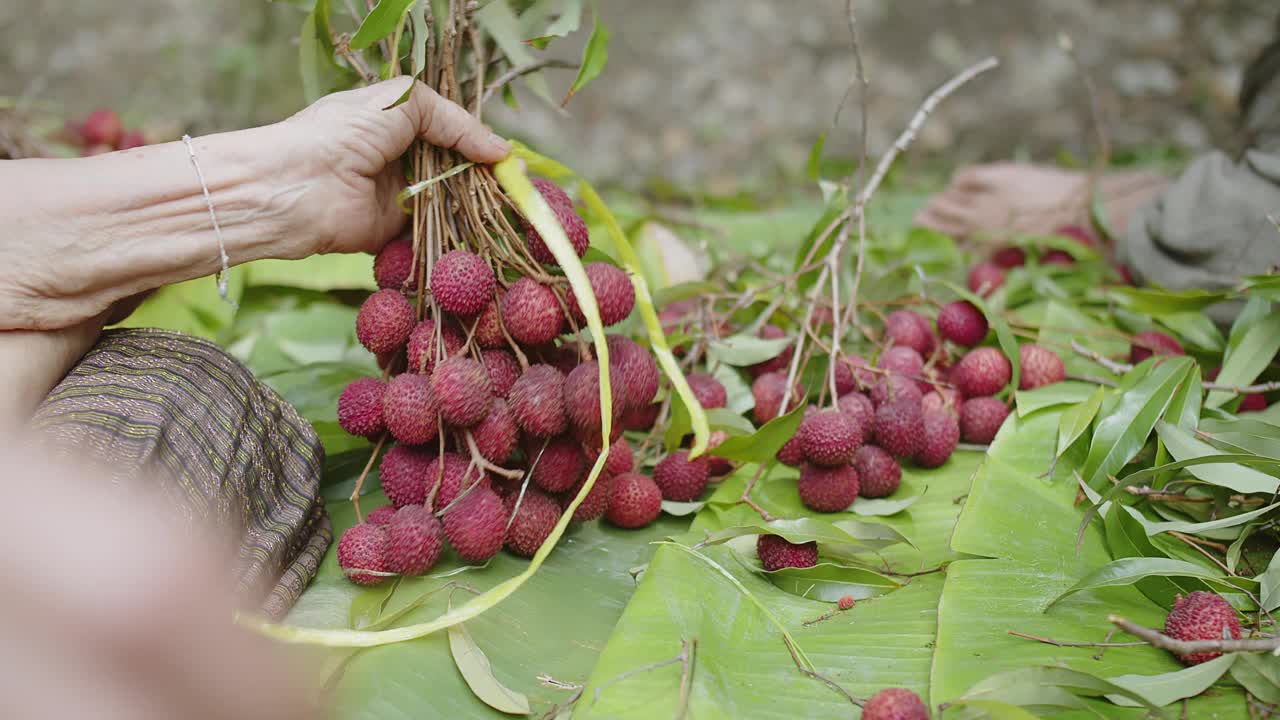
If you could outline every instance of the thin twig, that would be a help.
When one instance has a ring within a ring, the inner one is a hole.
[[[351,495],[350,500],[354,506],[357,522],[363,522],[359,501],[360,496],[363,484],[377,458],[380,451],[387,439],[387,433],[384,432],[379,439],[372,452],[370,457],[357,480]]]
[[[676,720],[683,720],[687,714],[690,696],[694,666],[696,658],[697,637],[682,642],[681,662],[682,670],[676,717]]]
[[[1037,636],[1009,629],[1008,634],[1017,637],[1059,647],[1086,647],[1097,648],[1120,647],[1130,647],[1146,645],[1147,643],[1142,641],[1124,642],[1084,642],[1060,641],[1050,638]]]
[[[581,67],[576,63],[553,59],[544,59],[508,70],[493,80],[486,88],[481,99],[480,104],[487,102],[492,96],[496,92],[508,83],[524,75],[539,71],[545,68],[555,68],[574,69]]]
[[[1117,615],[1111,615],[1108,619],[1112,624],[1129,634],[1140,638],[1152,646],[1167,650],[1181,656],[1209,652],[1254,652],[1273,651],[1280,647],[1280,636],[1268,636],[1235,640],[1237,639],[1183,641],[1172,638],[1157,631],[1137,624]]]
[[[1073,340],[1071,343],[1072,350],[1078,354],[1091,360],[1114,374],[1121,375],[1125,374],[1133,369],[1133,365],[1117,362],[1103,356],[1097,352],[1085,347],[1077,341]]]

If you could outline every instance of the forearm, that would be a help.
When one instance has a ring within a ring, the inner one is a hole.
[[[77,160],[25,160],[0,163],[0,213],[8,238],[0,242],[0,329],[48,329],[64,327],[105,311],[114,302],[134,293],[214,273],[222,266],[207,202],[184,142],[175,142]],[[298,206],[307,191],[307,183],[290,172],[278,145],[289,140],[279,125],[194,139],[193,144],[216,211],[230,264],[238,264],[262,258],[295,258],[308,254]]]
[[[102,329],[103,317],[90,319],[70,328],[48,332],[14,331],[0,332],[0,367],[4,370],[0,380],[0,435],[24,426],[38,406],[53,388],[93,345]]]

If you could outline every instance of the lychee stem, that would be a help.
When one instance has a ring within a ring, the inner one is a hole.
[[[525,472],[521,470],[503,468],[492,463],[485,458],[480,452],[473,435],[470,430],[464,431],[466,442],[470,452],[472,463],[483,470],[512,479],[520,479],[524,477]]]
[[[380,437],[360,475],[358,477],[350,498],[355,510],[356,519],[358,523],[363,522],[363,518],[359,501],[363,485],[371,469],[388,437],[388,433],[384,432]]]
[[[1137,624],[1117,615],[1112,615],[1107,619],[1122,631],[1142,639],[1146,644],[1172,652],[1178,655],[1189,655],[1207,652],[1268,652],[1280,649],[1280,636],[1268,636],[1235,640],[1203,640],[1185,641],[1172,638],[1160,632]]]

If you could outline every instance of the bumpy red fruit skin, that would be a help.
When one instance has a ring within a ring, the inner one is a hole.
[[[489,412],[483,420],[471,430],[474,440],[481,455],[490,462],[499,465],[503,465],[516,448],[519,432],[507,403],[499,397],[491,400]]]
[[[434,453],[428,450],[401,445],[395,445],[385,454],[380,462],[379,475],[383,490],[395,509],[411,505],[420,505],[425,501],[429,485],[429,480],[433,479],[436,466]]]
[[[514,340],[525,345],[542,345],[550,342],[561,333],[564,327],[563,311],[552,289],[526,277],[518,280],[509,287],[502,301],[501,310],[503,323]]]
[[[1268,402],[1265,395],[1260,393],[1253,393],[1245,395],[1238,408],[1237,412],[1259,412],[1268,408]]]
[[[694,395],[704,409],[722,408],[727,406],[727,391],[718,379],[707,373],[691,373],[686,378]]]
[[[780,415],[786,386],[786,372],[769,372],[761,375],[754,380],[752,387],[752,391],[755,401],[753,412],[754,418],[758,424],[766,423]],[[803,394],[798,384],[793,387],[788,405],[788,410],[793,409],[803,401]]]
[[[853,464],[859,479],[859,492],[862,497],[873,498],[887,497],[898,490],[901,480],[901,467],[893,456],[878,446],[865,445],[856,452]]]
[[[463,490],[478,484],[488,486],[490,483],[486,473],[478,468],[471,465],[469,458],[449,451],[430,466],[427,478],[428,490],[438,484],[431,508],[437,512],[443,510],[459,496]]]
[[[392,379],[383,398],[383,416],[387,429],[398,442],[413,445],[426,444],[435,438],[439,430],[438,412],[439,405],[430,380],[426,376],[404,373]]]
[[[345,388],[338,399],[337,410],[339,424],[347,432],[358,437],[375,438],[385,431],[386,427],[383,417],[382,405],[387,385],[376,378],[359,378]]]
[[[633,529],[644,527],[656,520],[661,513],[662,494],[659,488],[649,477],[636,473],[625,473],[614,478],[610,484],[607,509],[605,515],[609,522],[622,528]]]
[[[786,441],[776,454],[776,459],[783,464],[792,467],[799,467],[805,462],[805,454],[802,442],[797,434]]]
[[[923,413],[923,440],[914,458],[917,465],[926,468],[935,468],[944,464],[950,457],[958,444],[960,435],[959,423],[956,416],[943,410],[934,410]]]
[[[1004,273],[1002,269],[993,263],[983,262],[972,267],[968,275],[968,287],[970,291],[975,293],[982,297],[988,297],[1004,284]]]
[[[999,349],[992,347],[981,347],[969,352],[960,360],[952,374],[952,380],[966,397],[974,398],[993,395],[1001,390],[1010,382],[1012,371],[1010,362]]]
[[[647,431],[652,428],[661,410],[661,403],[652,403],[642,406],[625,409],[622,419],[622,424],[626,430],[637,431]]]
[[[660,378],[656,362],[651,354],[640,344],[621,335],[611,334],[606,337],[611,366],[617,366],[626,380],[624,388],[624,402],[626,409],[645,407],[652,402],[658,391]]]
[[[1177,340],[1167,334],[1157,331],[1144,331],[1136,334],[1133,339],[1129,359],[1131,363],[1136,364],[1154,355],[1185,355],[1185,350]]]
[[[496,555],[503,545],[506,533],[507,515],[503,502],[494,491],[486,485],[474,489],[459,501],[457,505],[444,515],[444,527],[445,535],[456,553],[464,560],[471,563],[482,563]]]
[[[838,395],[842,395],[855,390],[868,390],[878,381],[878,375],[869,369],[870,365],[865,358],[857,355],[849,355],[843,357],[837,370]],[[848,370],[852,375],[856,386],[847,390],[841,390],[841,367]]]
[[[711,452],[717,448],[729,438],[728,433],[722,430],[713,430],[709,435],[707,445],[708,452],[706,456],[708,465],[708,475],[712,477],[720,477],[728,474],[734,470],[733,462],[728,459],[711,454]]]
[[[845,595],[840,597],[837,603],[838,609],[843,611],[848,610],[855,606],[855,599],[850,595]]]
[[[929,711],[917,694],[909,690],[898,688],[890,688],[881,691],[871,697],[863,707],[862,716],[863,720],[929,720]]]
[[[441,414],[446,422],[457,428],[468,428],[480,423],[489,411],[492,394],[492,385],[484,366],[477,361],[467,357],[452,357],[438,363],[431,376],[432,388],[439,403]]]
[[[1028,390],[1060,382],[1065,379],[1065,366],[1061,358],[1054,351],[1037,344],[1030,343],[1022,345],[1019,349],[1020,361],[1020,376],[1019,389]]]
[[[937,320],[938,329],[943,338],[962,346],[969,347],[979,344],[986,336],[989,328],[988,321],[980,310],[969,301],[956,301],[946,305],[940,310]]]
[[[794,349],[794,345],[788,345],[775,357],[748,367],[748,371],[754,376],[758,377],[770,372],[786,371],[790,363]],[[780,328],[773,325],[764,325],[757,334],[759,338],[770,340],[775,340],[785,338],[787,334]]]
[[[463,250],[452,250],[439,258],[434,265],[430,279],[430,289],[439,307],[445,312],[462,317],[475,317],[491,302],[496,285],[493,269],[479,255]]]
[[[491,387],[494,397],[505,398],[520,375],[520,367],[513,354],[504,350],[492,349],[482,350],[481,359],[491,383]]]
[[[962,437],[967,442],[979,444],[988,444],[993,440],[1009,413],[1009,408],[1001,401],[991,396],[966,400],[961,410],[960,420]]]
[[[337,552],[339,566],[348,573],[347,577],[354,583],[361,585],[374,585],[387,578],[367,573],[351,572],[355,570],[367,570],[377,572],[388,572],[386,558],[389,545],[388,534],[383,527],[362,523],[351,527],[344,532],[339,542]]]
[[[407,350],[408,372],[428,374],[433,373],[437,352],[437,323],[429,318],[416,323],[408,339]],[[457,328],[450,323],[444,323],[439,329],[445,357],[451,357],[459,353],[465,346],[465,339]]]
[[[885,336],[895,347],[906,347],[915,350],[922,357],[931,354],[936,344],[930,324],[921,315],[909,310],[898,310],[891,313],[886,320],[885,327]]]
[[[1190,641],[1205,640],[1240,639],[1241,629],[1236,612],[1221,596],[1211,592],[1195,591],[1184,597],[1178,596],[1166,619],[1164,634],[1177,640]],[[1219,657],[1221,652],[1203,652],[1183,656],[1179,659],[1186,665],[1196,665]]]
[[[366,299],[357,315],[356,324],[357,338],[365,348],[376,354],[389,353],[404,347],[414,326],[414,312],[412,306],[406,298],[395,290],[379,290]]]
[[[544,449],[539,446],[531,451],[531,462],[536,461],[530,479],[539,487],[548,492],[557,493],[571,488],[583,478],[586,471],[586,459],[578,444],[570,438],[562,436],[549,442]]]
[[[856,419],[836,409],[830,409],[817,412],[805,418],[797,431],[806,459],[813,464],[828,467],[849,464],[861,443],[864,432]]]
[[[473,334],[474,340],[478,346],[485,349],[500,348],[506,347],[507,341],[503,331],[501,307],[501,302],[506,292],[498,288],[498,297],[490,301],[481,312],[476,320]]]
[[[535,489],[529,489],[521,499],[518,493],[512,493],[504,502],[509,515],[514,509],[514,514],[508,526],[505,538],[505,546],[512,553],[521,557],[532,557],[551,533],[559,519],[561,510],[555,499]],[[515,507],[518,499],[519,506]]]
[[[921,384],[925,375],[923,358],[918,352],[911,348],[903,346],[894,346],[885,350],[878,359],[877,365],[880,369],[912,379]],[[923,392],[927,385],[920,388]]]
[[[372,525],[383,526],[388,524],[397,511],[397,508],[393,505],[387,505],[375,509],[369,512],[364,521]]]
[[[410,275],[413,264],[412,242],[404,238],[399,238],[387,243],[379,252],[374,259],[373,269],[375,280],[379,288],[384,289],[401,290]]]
[[[634,307],[635,295],[634,287],[625,271],[611,264],[603,262],[585,263],[584,268],[596,299],[601,320],[606,327],[622,321],[629,315]],[[587,321],[579,306],[576,294],[570,292],[565,301],[570,314],[576,321],[579,327],[584,327]]]
[[[757,540],[757,554],[764,569],[771,572],[786,568],[808,568],[817,565],[818,550],[816,541],[794,544],[777,535],[761,534]]]
[[[551,181],[536,177],[532,182],[545,199],[557,218],[578,257],[582,257],[589,246],[589,237],[587,225],[574,209],[572,201],[560,187]],[[557,261],[536,230],[526,221],[524,225],[528,247],[532,256],[540,263],[558,265]]]
[[[630,443],[623,437],[611,443],[603,472],[608,475],[613,476],[627,472],[631,472],[634,468],[634,454]],[[584,446],[583,453],[586,459],[588,468],[594,464],[598,458],[599,452],[599,445]]]
[[[873,403],[866,395],[856,392],[851,392],[840,396],[837,403],[837,409],[854,419],[857,423],[861,431],[859,444],[865,443],[870,434],[874,417],[875,408]]]
[[[411,505],[399,509],[387,525],[388,542],[387,565],[391,572],[409,576],[422,575],[434,566],[443,547],[444,535],[441,523],[430,511],[419,505]]]
[[[854,468],[848,465],[830,468],[821,467],[806,463],[802,468],[797,487],[802,503],[810,509],[819,512],[840,512],[845,510],[857,499],[859,492],[859,478]]]
[[[1001,268],[1008,269],[1019,267],[1024,265],[1026,261],[1026,255],[1025,251],[1018,247],[1011,246],[1002,248],[993,253],[991,260],[994,264]]]
[[[873,435],[877,445],[896,456],[903,457],[913,457],[919,450],[923,442],[924,422],[918,402],[898,401],[883,405],[877,410],[873,424]]]
[[[597,519],[605,514],[608,505],[610,489],[613,480],[612,476],[601,474],[596,480],[588,494],[575,512],[573,518],[573,522],[586,522]],[[585,482],[585,478],[568,491],[557,496],[561,508],[566,509],[580,491]]]
[[[105,108],[100,108],[89,114],[81,127],[81,134],[86,145],[104,145],[114,147],[119,141],[123,132],[123,123],[115,111]]]
[[[934,410],[944,410],[958,417],[964,401],[963,395],[956,388],[939,388],[926,393],[922,399],[921,404],[922,413]]]
[[[580,430],[599,433],[602,427],[599,374],[599,364],[593,360],[579,364],[569,373],[564,382],[564,402],[566,415],[573,426]],[[613,421],[616,426],[624,406],[623,394],[626,382],[619,367],[611,363],[610,389]]]
[[[687,450],[679,450],[662,459],[654,469],[653,479],[661,491],[663,499],[680,502],[687,502],[699,499],[703,493],[708,483],[708,464],[705,454],[691,461]]]
[[[892,402],[910,402],[918,405],[922,400],[923,394],[918,382],[901,375],[882,376],[870,393],[873,405],[877,408]]]
[[[564,432],[567,427],[564,394],[564,378],[560,371],[548,365],[533,365],[516,381],[508,394],[508,400],[518,426],[527,434],[534,437],[551,437]]]

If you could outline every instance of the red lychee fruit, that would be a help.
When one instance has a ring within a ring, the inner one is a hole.
[[[982,397],[966,400],[961,408],[960,421],[962,436],[967,443],[988,444],[993,440],[1009,413],[1009,408],[999,399],[991,397]]]
[[[507,397],[517,424],[523,432],[531,436],[543,438],[558,435],[564,432],[567,426],[564,392],[564,378],[560,371],[548,365],[533,365],[514,383]]]
[[[788,370],[794,350],[794,345],[788,345],[779,354],[768,360],[752,365],[747,368],[752,375],[758,377],[767,373]],[[777,340],[787,337],[785,331],[774,325],[766,325],[761,327],[757,335],[760,339],[771,340]]]
[[[722,383],[713,376],[707,373],[690,373],[686,379],[699,403],[704,409],[723,408],[727,406],[727,392]]]
[[[606,326],[613,325],[625,319],[633,311],[635,300],[635,291],[630,279],[625,271],[611,264],[604,262],[591,262],[583,265],[596,299],[602,323]],[[569,312],[580,327],[584,327],[587,321],[579,306],[576,294],[570,292],[565,301]]]
[[[1005,269],[1010,269],[1022,266],[1026,263],[1026,252],[1021,248],[1012,246],[1008,246],[999,249],[992,255],[991,260],[996,266]]]
[[[777,452],[775,456],[778,461],[783,464],[792,467],[799,467],[804,463],[805,455],[802,442],[798,434],[790,438],[784,444]]]
[[[923,376],[924,361],[921,355],[913,349],[905,346],[892,346],[884,351],[880,356],[876,364],[880,369],[918,380]]]
[[[82,136],[85,144],[90,146],[97,145],[109,146],[113,148],[117,145],[124,130],[122,121],[116,112],[107,108],[100,108],[89,114],[81,127]]]
[[[505,546],[512,553],[521,557],[532,557],[551,534],[560,517],[561,510],[555,499],[533,488],[527,490],[522,499],[517,492],[509,495],[504,502],[508,514],[514,511],[506,531]],[[515,506],[519,499],[519,507]]]
[[[901,467],[891,454],[876,445],[863,445],[855,455],[853,465],[859,480],[859,492],[862,497],[873,498],[887,497],[897,491],[901,482]]]
[[[387,566],[390,571],[408,576],[422,575],[434,566],[443,547],[444,539],[443,527],[433,513],[419,505],[411,505],[399,509],[387,525],[388,545]]]
[[[1265,410],[1269,405],[1265,395],[1260,393],[1251,393],[1244,396],[1237,410],[1238,413],[1253,412],[1259,412]]]
[[[625,409],[622,419],[622,425],[626,430],[635,431],[647,431],[652,428],[661,410],[661,403],[653,403],[639,407]]]
[[[357,338],[362,345],[374,353],[389,353],[404,347],[414,326],[414,309],[406,298],[395,290],[379,290],[368,297],[358,312],[356,323]]]
[[[857,449],[861,444],[864,432],[857,419],[836,409],[830,409],[813,413],[803,420],[797,431],[806,459],[813,464],[828,467],[849,464],[852,460]]]
[[[493,557],[502,548],[506,534],[507,514],[501,498],[486,484],[473,489],[444,515],[444,531],[449,543],[461,558],[470,563],[482,563]]]
[[[468,428],[480,423],[488,413],[493,392],[489,377],[482,363],[467,357],[450,357],[438,363],[431,376],[431,384],[439,405],[441,414],[446,422],[457,428]]]
[[[937,388],[925,394],[921,402],[922,413],[934,410],[943,410],[949,412],[958,417],[964,401],[961,392],[954,388]]]
[[[947,304],[940,310],[937,321],[939,332],[943,338],[962,346],[970,347],[978,344],[986,337],[989,327],[986,317],[976,306],[969,302],[961,300]]]
[[[491,400],[489,412],[483,420],[471,430],[475,442],[481,456],[493,464],[502,465],[511,455],[517,445],[519,432],[507,403],[499,397]]]
[[[374,258],[373,269],[375,280],[379,288],[399,291],[409,278],[413,267],[413,251],[411,239],[403,238],[398,238],[387,243]]]
[[[386,428],[383,416],[383,400],[387,387],[386,383],[374,378],[359,378],[348,385],[340,395],[337,405],[338,422],[345,431],[353,435],[372,439],[382,434]]]
[[[727,459],[710,453],[717,448],[729,438],[728,433],[722,430],[712,430],[708,437],[707,450],[708,474],[712,477],[720,477],[728,474],[734,470],[733,462]]]
[[[1028,343],[1019,347],[1020,363],[1020,376],[1019,389],[1028,390],[1060,382],[1066,378],[1065,366],[1059,355],[1052,350],[1038,344]]]
[[[589,246],[589,233],[585,222],[575,210],[571,199],[560,187],[551,181],[535,177],[532,182],[545,199],[557,218],[578,257],[582,257]],[[557,261],[535,228],[525,220],[524,229],[530,254],[540,263],[558,265]]]
[[[1045,253],[1040,257],[1039,261],[1041,265],[1048,265],[1071,266],[1075,264],[1075,259],[1070,253],[1056,248]]]
[[[892,402],[910,402],[918,405],[922,400],[923,394],[919,383],[902,375],[882,376],[871,392],[871,398],[873,405],[877,408]]]
[[[844,595],[839,598],[837,604],[838,610],[845,611],[855,607],[855,599],[850,595]]]
[[[1162,332],[1156,331],[1144,331],[1136,334],[1132,341],[1129,359],[1130,363],[1135,364],[1139,363],[1153,355],[1167,355],[1172,356],[1185,355],[1185,350],[1176,339]]]
[[[891,688],[880,691],[870,698],[863,707],[862,714],[863,720],[929,720],[929,711],[918,695],[910,690],[898,688]]]
[[[505,398],[520,375],[520,367],[514,356],[508,351],[496,349],[486,349],[481,352],[481,361],[490,380],[493,396],[501,398]]]
[[[518,280],[509,287],[503,298],[501,306],[502,322],[514,340],[525,345],[542,345],[550,342],[561,333],[564,327],[564,316],[563,311],[552,289],[526,277]]]
[[[879,406],[873,422],[873,436],[877,445],[894,455],[900,457],[912,457],[919,451],[923,443],[924,423],[919,402],[900,400]]]
[[[600,393],[599,364],[593,360],[579,364],[569,373],[564,382],[564,403],[566,415],[573,426],[584,431],[599,433],[602,427]],[[627,381],[622,375],[619,367],[611,363],[610,390],[613,420],[616,426],[624,405],[624,389]]]
[[[1119,278],[1119,283],[1123,285],[1132,286],[1136,286],[1137,284],[1134,274],[1129,266],[1122,264],[1115,264],[1114,269]]]
[[[387,572],[387,557],[389,546],[389,538],[387,532],[383,527],[364,523],[360,523],[349,528],[344,532],[339,542],[337,552],[339,566],[343,569],[349,580],[360,585],[374,585],[382,581],[385,577],[370,573],[358,571]]]
[[[1001,287],[1004,282],[1004,272],[999,266],[990,262],[983,262],[973,266],[968,275],[968,289],[984,298],[989,296]]]
[[[588,494],[575,512],[573,518],[574,522],[586,522],[597,519],[605,514],[608,504],[610,489],[613,477],[602,473],[596,480]],[[562,509],[567,508],[572,500],[577,496],[585,482],[585,474],[583,479],[568,491],[559,495],[558,500]]]
[[[462,317],[473,317],[482,312],[492,299],[496,284],[496,280],[493,269],[479,255],[463,250],[452,250],[437,259],[430,276],[430,289],[439,307],[445,312]]]
[[[875,409],[873,403],[866,395],[856,392],[851,392],[840,396],[837,403],[838,409],[855,420],[861,431],[861,435],[859,439],[859,444],[864,443],[870,433],[873,421]]]
[[[473,337],[477,345],[481,348],[489,349],[506,347],[507,341],[503,332],[501,303],[505,296],[505,291],[500,288],[497,291],[498,297],[490,301],[485,307],[476,320],[474,328]]]
[[[394,508],[423,504],[436,467],[435,457],[432,451],[401,445],[395,445],[383,456],[379,466],[379,475],[384,493]]]
[[[369,512],[365,519],[366,523],[379,526],[386,526],[398,510],[394,505],[384,505]]]
[[[659,488],[663,499],[680,502],[694,501],[700,498],[708,484],[708,464],[705,454],[691,461],[688,450],[679,450],[663,458],[653,470],[653,480]]]
[[[387,429],[395,439],[404,444],[417,445],[428,443],[436,437],[439,430],[439,404],[430,379],[422,375],[404,373],[392,379],[383,398],[383,416]]]
[[[585,457],[579,445],[570,438],[562,436],[549,441],[544,449],[534,450],[531,454],[531,463],[535,462],[530,479],[539,487],[548,492],[555,493],[567,490],[582,480],[587,470]]]
[[[800,543],[791,543],[781,536],[768,534],[762,534],[758,536],[756,548],[759,559],[765,570],[770,572],[788,568],[808,568],[817,565],[818,550],[816,541]]]
[[[634,468],[634,454],[630,443],[624,438],[619,438],[610,445],[603,472],[611,476],[631,472]],[[583,452],[586,458],[588,467],[593,466],[599,455],[599,445],[584,447]]]
[[[1057,227],[1052,234],[1069,238],[1074,240],[1081,245],[1091,248],[1096,246],[1097,242],[1092,231],[1082,226],[1073,224]]]
[[[448,322],[439,326],[439,338],[437,338],[437,324],[431,317],[416,323],[409,337],[407,347],[408,372],[429,374],[433,372],[437,355],[437,341],[443,344],[444,357],[451,357],[461,352],[467,342],[458,329]]]
[[[836,366],[835,376],[837,395],[842,396],[860,389],[868,389],[876,382],[876,374],[867,369],[869,365],[865,359],[856,355],[841,356]]]
[[[806,463],[802,468],[797,485],[800,498],[804,505],[810,509],[819,512],[840,512],[845,510],[857,499],[859,491],[859,478],[853,467],[848,465],[827,468]]]
[[[652,402],[658,391],[660,378],[656,362],[651,354],[639,343],[620,335],[611,334],[606,337],[611,367],[618,367],[626,382],[623,388],[625,408],[636,408],[645,406]]]
[[[1218,594],[1204,591],[1195,591],[1184,597],[1179,595],[1166,619],[1164,634],[1174,639],[1186,641],[1240,639],[1241,630],[1237,614],[1230,604]],[[1188,666],[1197,665],[1219,657],[1221,652],[1211,651],[1181,656],[1180,660]]]
[[[609,522],[623,528],[634,529],[646,526],[656,520],[661,513],[662,493],[652,479],[638,473],[625,473],[614,478],[610,484],[607,509],[605,515]]]
[[[753,413],[755,419],[758,424],[764,424],[782,414],[782,408],[783,396],[786,391],[786,372],[768,372],[756,378],[752,385],[752,391],[755,402]],[[792,386],[787,412],[799,406],[803,401],[803,392],[798,382]]]
[[[472,465],[469,458],[448,451],[430,466],[427,477],[428,493],[432,487],[436,487],[432,508],[438,513],[454,502],[463,491],[476,485],[490,486],[486,472]]]
[[[931,325],[924,317],[910,310],[896,310],[889,315],[885,323],[885,338],[894,346],[914,349],[921,357],[931,355],[936,345]]]
[[[935,468],[944,464],[950,457],[958,444],[960,436],[959,422],[954,414],[940,409],[922,413],[923,421],[923,440],[914,457],[916,464],[925,468]]]
[[[1011,363],[997,347],[981,347],[971,351],[961,358],[951,376],[953,382],[966,397],[973,398],[993,395],[1001,390],[1010,382],[1012,371]]]
[[[146,136],[142,131],[132,130],[134,131],[126,131],[122,133],[116,145],[116,150],[127,150],[145,146],[149,144]]]

